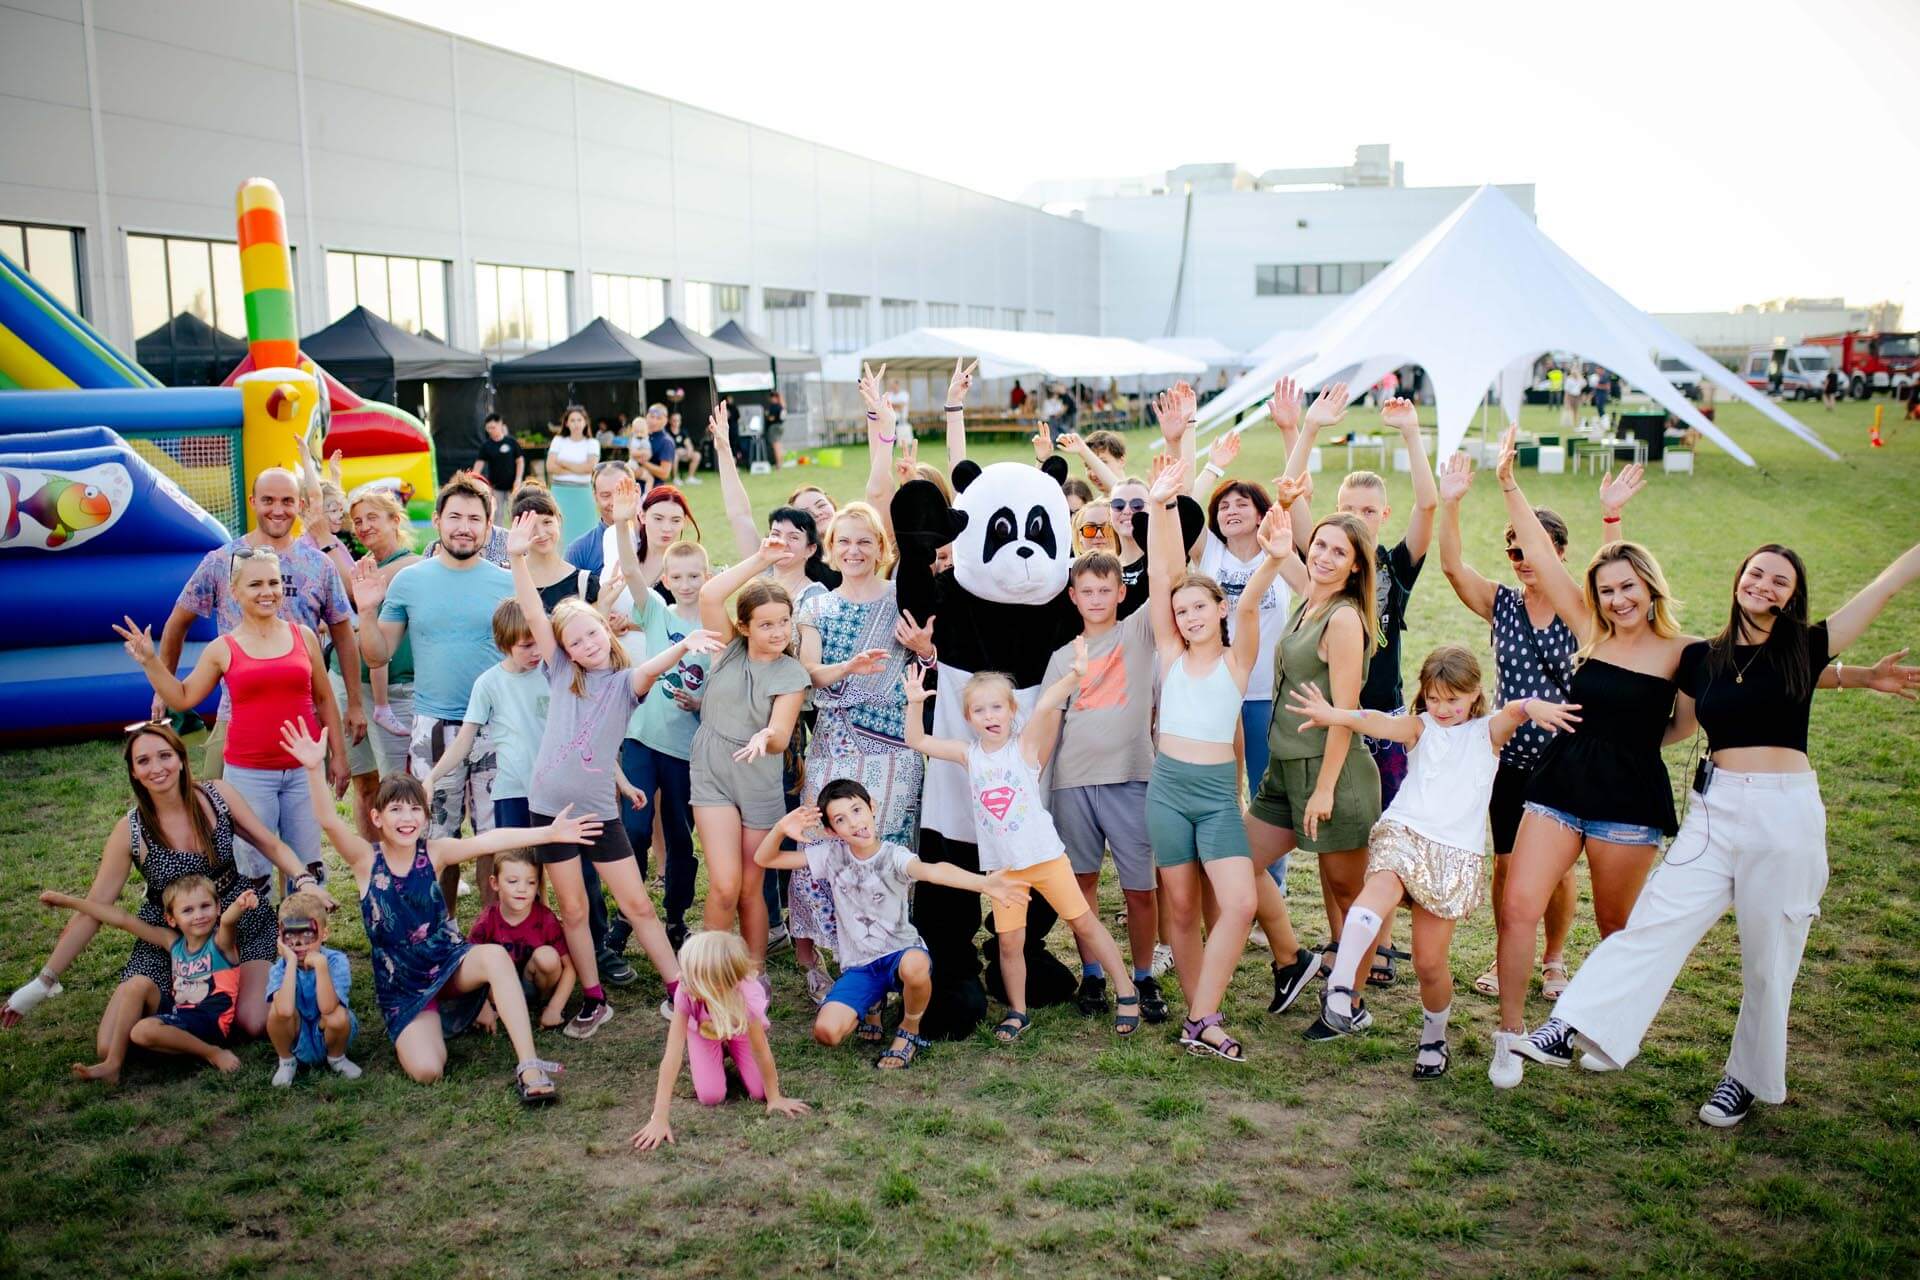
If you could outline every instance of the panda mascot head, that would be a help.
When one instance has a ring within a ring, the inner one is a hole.
[[[1065,588],[1073,554],[1068,510],[1060,483],[1051,474],[1030,465],[1006,462],[986,466],[956,497],[953,510],[965,521],[953,543],[953,573],[959,586],[982,599],[1008,604],[1043,605],[1057,598]]]

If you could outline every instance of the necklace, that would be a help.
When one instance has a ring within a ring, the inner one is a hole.
[[[1765,652],[1765,644],[1756,647],[1756,652],[1747,662],[1744,666],[1735,665],[1735,685],[1744,684],[1744,675]]]

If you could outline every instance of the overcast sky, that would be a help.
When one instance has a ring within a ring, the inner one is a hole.
[[[674,5],[613,0],[361,0],[375,8],[1012,199],[1039,178],[1157,173],[1180,163],[1230,161],[1250,170],[1348,164],[1356,143],[1389,142],[1411,185],[1535,182],[1541,228],[1627,299],[1648,310],[1715,310],[1782,296],[1842,296],[1857,303],[1892,297],[1920,324],[1920,98],[1920,0],[1606,0],[1602,3],[1347,3],[1159,4],[981,0],[951,8],[916,4],[867,7],[749,0]]]

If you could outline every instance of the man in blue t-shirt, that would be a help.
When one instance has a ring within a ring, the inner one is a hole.
[[[474,681],[499,658],[492,636],[492,615],[499,602],[514,595],[511,574],[481,557],[490,533],[489,494],[480,480],[461,472],[438,492],[434,525],[438,539],[437,553],[402,569],[385,585],[372,569],[356,569],[354,585],[362,657],[371,668],[385,665],[403,636],[410,637],[415,666],[414,715],[409,756],[410,773],[424,781],[462,724]],[[492,751],[475,752],[444,774],[431,789],[430,837],[454,837],[469,814],[476,833],[492,830],[492,806],[488,788],[495,765]],[[442,877],[451,904],[457,891],[458,869]]]

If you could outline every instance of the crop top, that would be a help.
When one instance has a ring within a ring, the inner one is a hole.
[[[1158,725],[1162,732],[1201,742],[1232,744],[1246,693],[1237,686],[1224,655],[1204,677],[1191,677],[1186,670],[1185,655],[1168,666],[1162,684]]]
[[[1822,621],[1807,629],[1808,693],[1797,701],[1789,696],[1782,671],[1773,655],[1763,652],[1764,646],[1735,645],[1729,663],[1716,672],[1712,667],[1709,641],[1695,642],[1684,651],[1676,677],[1680,691],[1694,698],[1698,720],[1707,736],[1709,752],[1742,747],[1779,747],[1806,753],[1813,684],[1830,661],[1828,622]]]

